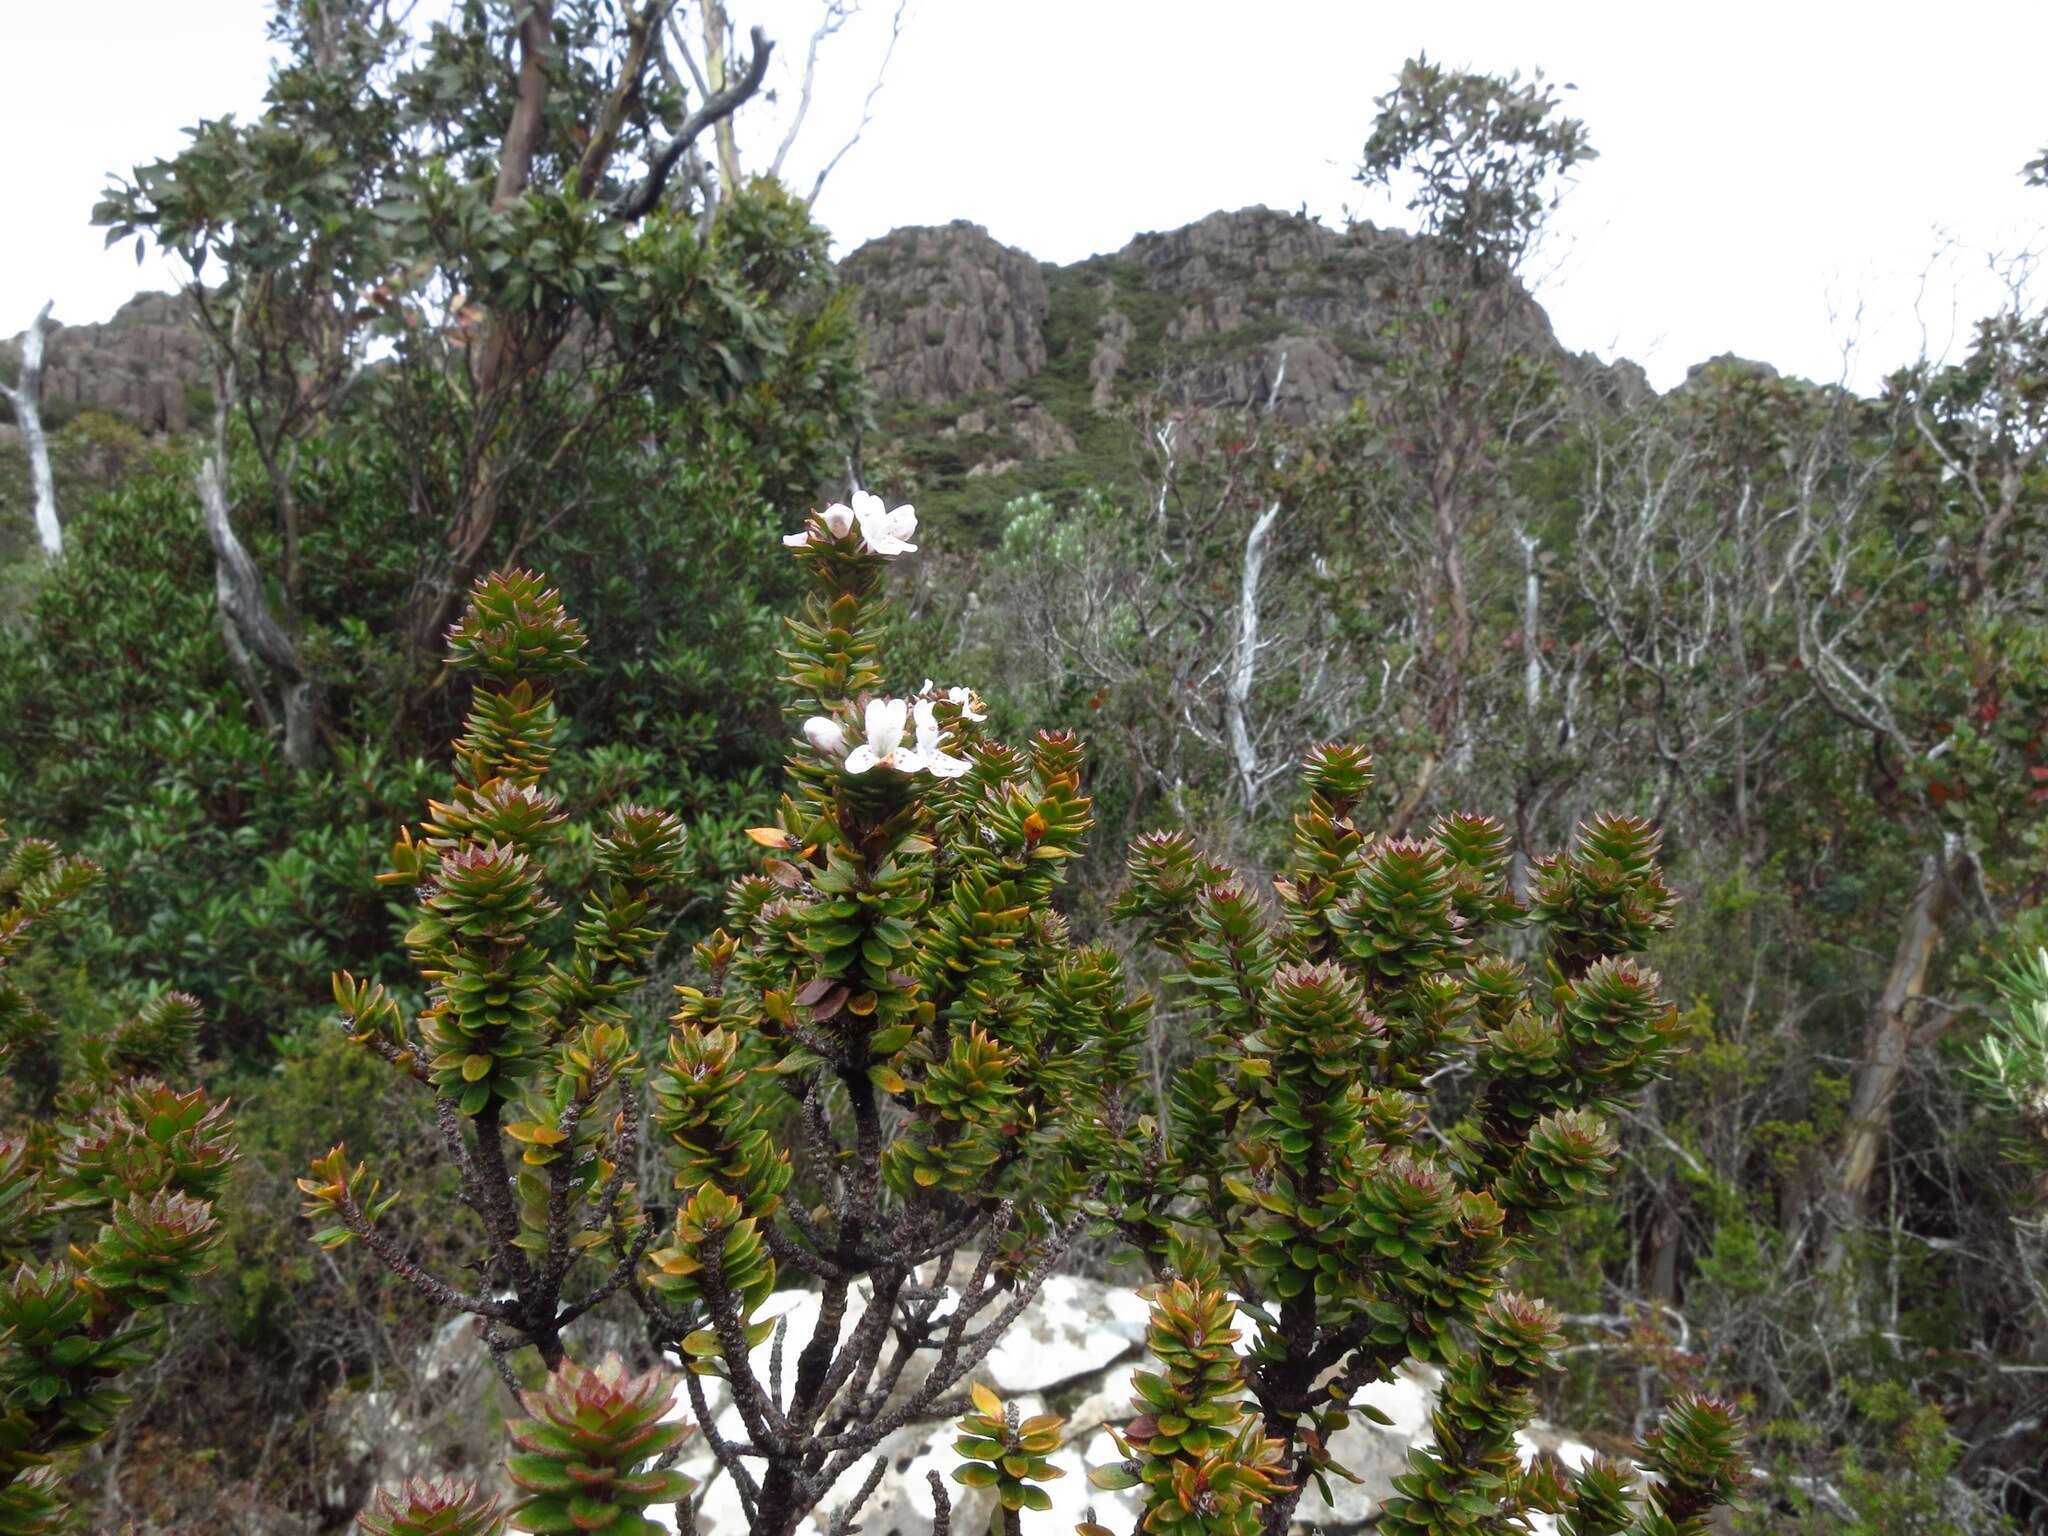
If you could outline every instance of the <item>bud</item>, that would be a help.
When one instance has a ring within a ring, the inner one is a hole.
[[[826,715],[814,715],[803,724],[803,739],[828,758],[844,758],[846,754],[846,728]]]

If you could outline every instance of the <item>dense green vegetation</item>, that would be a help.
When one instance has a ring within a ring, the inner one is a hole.
[[[705,1233],[770,1219],[793,1175],[777,1158],[831,1117],[785,1086],[827,1065],[820,1106],[902,1116],[869,1196],[912,1247],[973,1216],[1010,1286],[1057,1262],[1153,1290],[1153,1426],[1126,1439],[1163,1530],[1259,1530],[1284,1467],[1317,1474],[1315,1376],[1353,1351],[1443,1360],[1460,1428],[1404,1482],[1386,1528],[1464,1530],[1473,1492],[1570,1513],[1578,1532],[1697,1528],[1588,1482],[1549,1491],[1512,1470],[1512,1430],[1532,1407],[1619,1453],[1688,1393],[1727,1399],[1749,1423],[1747,1529],[1834,1535],[2048,1529],[2048,1122],[2040,950],[2048,941],[2048,319],[2022,289],[1955,360],[1905,369],[1870,399],[1723,362],[1667,395],[1624,400],[1530,343],[1519,270],[1589,141],[1543,85],[1411,66],[1362,128],[1361,177],[1411,188],[1417,234],[1376,279],[1379,327],[1344,344],[1373,382],[1337,420],[1283,421],[1260,400],[1189,404],[1202,346],[1165,346],[1170,298],[1124,260],[1048,271],[1047,366],[1022,388],[1080,448],[969,479],[1007,440],[938,432],[993,399],[875,407],[862,388],[855,314],[806,207],[690,115],[749,70],[725,36],[706,89],[648,62],[667,6],[464,4],[420,40],[372,4],[285,5],[269,109],[110,189],[103,220],[191,261],[218,373],[204,432],[157,441],[97,412],[51,419],[66,553],[45,565],[20,527],[17,465],[0,464],[0,807],[15,838],[0,913],[63,910],[0,980],[8,1069],[0,1243],[46,1289],[75,1241],[110,1379],[67,1406],[36,1383],[11,1301],[0,1382],[0,1475],[47,1493],[22,1450],[60,1449],[79,1520],[154,1529],[338,1530],[396,1455],[360,1415],[435,1423],[448,1461],[495,1467],[508,1401],[433,1374],[447,1334],[406,1272],[307,1242],[300,1185],[329,1244],[375,1242],[487,1301],[494,1361],[528,1386],[525,1503],[552,1498],[548,1415],[588,1395],[630,1483],[663,1379],[604,1366],[558,1326],[580,1288],[649,1260],[588,1322],[650,1367],[661,1344],[715,1367],[782,1251],[706,1288]],[[174,1273],[140,1302],[69,1152],[85,1117],[142,1120],[143,1071],[235,1101],[234,1175],[133,1160],[125,1174],[180,1207]],[[808,714],[872,742],[862,694],[920,675],[976,684],[991,719],[943,710],[964,774],[890,798],[792,734]],[[500,976],[426,880],[442,858],[544,846],[523,935],[568,981]],[[895,563],[781,544],[859,468],[939,536]],[[1027,1509],[1045,1434],[977,1400],[964,1453]],[[1667,1487],[1720,1496],[1727,1422],[1694,1405],[1650,1443]],[[489,714],[574,614],[574,699],[540,731]],[[496,1506],[456,1486],[383,1498],[370,1529],[492,1530]],[[888,906],[885,955],[782,896],[791,877]],[[1186,1502],[1203,1451],[1158,1432],[1158,1411],[1210,1411],[1228,1509]],[[911,1283],[840,1204],[835,1285]],[[1224,1291],[1273,1321],[1242,1375],[1176,1376],[1227,1354]],[[1088,363],[1106,306],[1133,323],[1115,403],[1093,406]],[[781,1536],[816,1473],[785,1426],[763,1530]],[[512,1218],[472,1210],[502,1133],[529,1165]],[[446,1003],[449,974],[519,992],[519,1026]],[[1659,975],[1597,1017],[1581,990],[1637,952]],[[655,1083],[645,1141],[622,1130],[640,1073]],[[806,1038],[788,1020],[866,967]],[[57,893],[60,847],[106,874]],[[840,1199],[805,1162],[790,1204]],[[1372,1310],[1397,1285],[1428,1299],[1399,1320]],[[597,1241],[553,1255],[586,1205]],[[994,1227],[998,1192],[1037,1204]],[[1038,1117],[1010,1149],[1014,1097]]]

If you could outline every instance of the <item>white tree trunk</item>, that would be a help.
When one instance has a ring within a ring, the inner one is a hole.
[[[1542,671],[1538,633],[1540,618],[1540,581],[1536,558],[1541,539],[1517,530],[1516,535],[1523,551],[1525,567],[1525,589],[1523,607],[1523,636],[1525,655],[1525,709],[1532,718],[1541,703]]]
[[[1903,917],[1890,972],[1867,1017],[1864,1055],[1852,1077],[1844,1129],[1827,1196],[1827,1238],[1820,1257],[1823,1270],[1833,1273],[1842,1265],[1847,1238],[1864,1224],[1868,1209],[1870,1190],[1891,1125],[1891,1104],[1916,1043],[1925,1043],[1919,1029],[1921,1006],[1933,960],[1957,890],[1970,878],[1975,862],[1954,833],[1945,835],[1941,852],[1927,855],[1910,905]]]
[[[271,611],[257,567],[231,527],[226,498],[224,465],[216,454],[202,460],[195,477],[205,531],[215,554],[217,602],[230,655],[247,684],[256,682],[250,662],[252,653],[275,678],[282,698],[285,760],[296,768],[310,767],[317,750],[317,696],[311,679],[302,667],[293,642]],[[268,723],[274,718],[259,686],[252,689],[260,713]]]
[[[19,380],[13,388],[0,384],[0,392],[9,401],[23,436],[31,474],[34,518],[43,555],[52,559],[62,554],[62,531],[58,516],[47,438],[40,416],[39,402],[44,346],[53,301],[43,307],[24,336]]]
[[[1247,711],[1256,676],[1256,661],[1259,639],[1259,588],[1268,540],[1282,507],[1276,500],[1261,513],[1247,536],[1242,570],[1237,641],[1231,674],[1225,690],[1226,725],[1239,784],[1241,807],[1248,813],[1256,810],[1264,782],[1258,755],[1251,738]]]

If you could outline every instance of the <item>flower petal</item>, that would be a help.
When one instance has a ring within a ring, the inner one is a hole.
[[[909,705],[902,699],[874,698],[868,702],[865,713],[865,740],[879,757],[885,758],[902,744]]]
[[[809,542],[809,536],[808,531],[800,531],[793,534],[783,536],[782,542],[786,547],[795,548],[802,548],[807,546]]]
[[[854,748],[845,759],[844,768],[850,774],[862,774],[876,766],[881,760],[869,746],[864,744]]]
[[[915,532],[915,511],[908,505],[890,511],[885,508],[880,498],[868,492],[855,492],[852,499],[854,515],[859,523],[864,544],[873,553],[884,557],[915,551],[916,546],[908,541],[908,535]]]

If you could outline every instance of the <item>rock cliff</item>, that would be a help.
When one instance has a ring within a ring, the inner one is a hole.
[[[46,417],[53,426],[83,410],[103,410],[129,419],[148,432],[181,433],[191,427],[194,401],[211,387],[213,376],[208,348],[183,298],[174,294],[140,293],[126,303],[106,323],[55,325],[47,345],[42,398]],[[0,365],[11,376],[19,364],[20,337],[0,342]]]
[[[1271,403],[1280,418],[1298,424],[1332,420],[1371,389],[1386,360],[1384,340],[1394,296],[1422,254],[1414,236],[1364,225],[1336,231],[1309,217],[1255,207],[1211,215],[1177,230],[1139,235],[1119,250],[1064,267],[1040,264],[971,223],[899,230],[862,246],[842,262],[869,339],[866,367],[879,399],[883,446],[905,459],[916,492],[986,512],[1009,495],[1119,479],[1130,463],[1114,415],[1138,396],[1158,391],[1189,408]],[[1556,367],[1591,400],[1619,406],[1649,392],[1639,368],[1568,355],[1533,297],[1517,294],[1505,322],[1516,346]]]
[[[883,401],[932,404],[1011,388],[1035,376],[1047,364],[1045,325],[1050,307],[1043,270],[1030,256],[994,241],[982,227],[959,220],[943,227],[902,229],[860,248],[841,263],[842,278],[860,287],[870,380]]]

